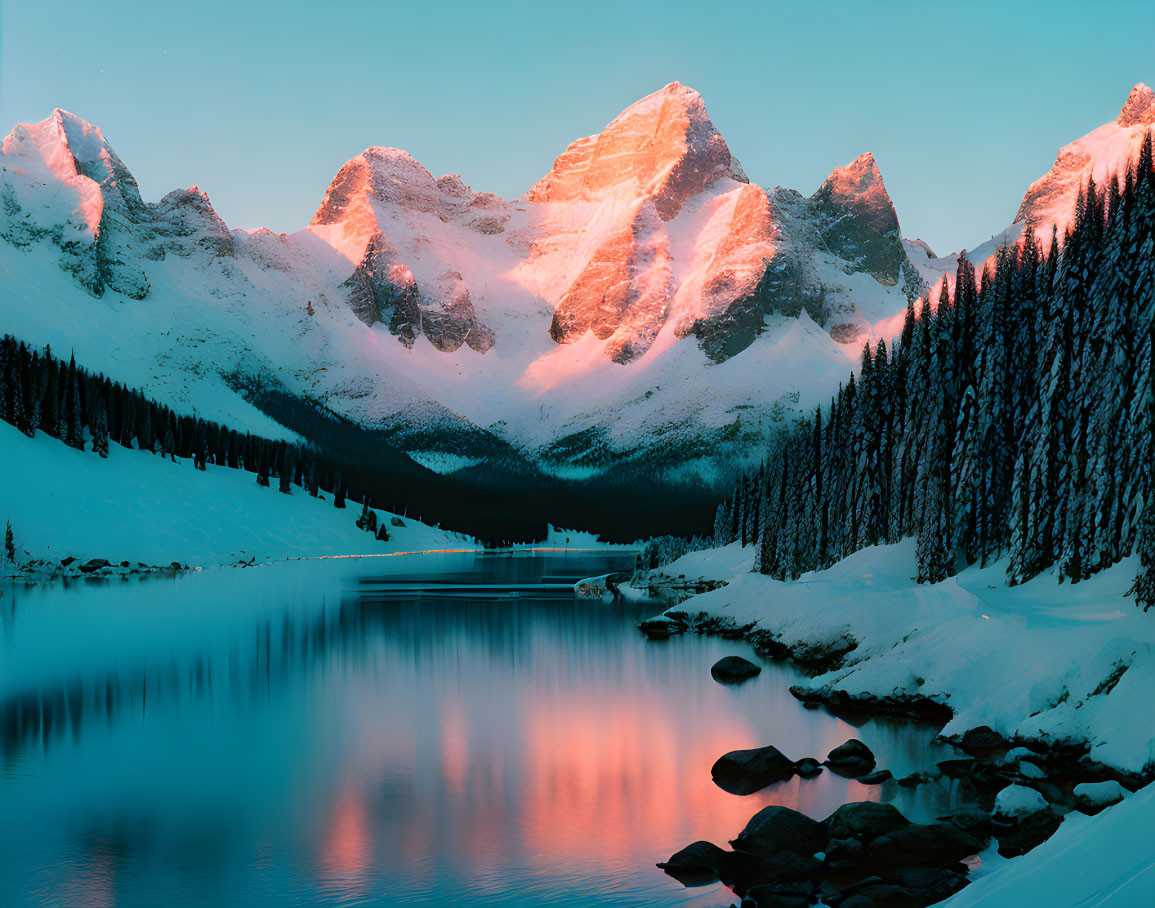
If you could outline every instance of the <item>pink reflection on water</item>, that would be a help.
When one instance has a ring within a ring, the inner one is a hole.
[[[331,817],[321,843],[318,876],[325,889],[332,893],[348,898],[364,895],[368,885],[368,874],[373,858],[373,843],[368,831],[365,801],[351,785],[346,785],[334,803]]]

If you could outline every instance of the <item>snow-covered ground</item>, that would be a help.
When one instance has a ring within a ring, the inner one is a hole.
[[[124,560],[154,565],[175,561],[192,566],[336,555],[380,555],[406,551],[480,548],[473,540],[403,518],[404,527],[392,526],[389,512],[376,512],[389,528],[390,540],[384,543],[355,525],[361,506],[351,501],[344,510],[333,508],[331,494],[315,500],[294,485],[291,495],[256,485],[254,473],[209,465],[202,473],[188,461],[173,462],[162,457],[111,445],[108,459],[78,451],[43,433],[31,440],[10,425],[0,421],[0,445],[7,479],[0,486],[0,521],[11,521],[19,561],[104,558],[116,564]]]
[[[804,682],[809,689],[879,697],[922,696],[950,706],[955,715],[942,732],[949,736],[986,724],[1003,735],[1051,743],[1087,743],[1089,759],[1124,773],[1150,773],[1155,766],[1155,713],[1150,696],[1155,684],[1155,617],[1141,612],[1127,595],[1137,566],[1131,559],[1076,585],[1060,585],[1048,574],[1017,587],[1005,586],[1005,563],[970,569],[936,586],[915,584],[914,541],[860,551],[830,568],[785,583],[751,572],[752,549],[737,546],[691,553],[661,569],[663,575],[728,581],[727,585],[678,605],[678,609],[768,631],[789,648],[814,651],[858,642],[841,667]],[[1155,789],[1146,788],[1092,818],[1071,812],[1053,838],[1022,858],[1004,860],[994,855],[972,885],[947,904],[954,906],[1110,905],[1122,908],[1155,904],[1155,858],[1148,833],[1155,828]]]

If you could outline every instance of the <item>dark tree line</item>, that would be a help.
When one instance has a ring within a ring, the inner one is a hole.
[[[935,305],[909,306],[900,338],[864,350],[861,368],[826,406],[774,437],[762,468],[741,478],[716,515],[715,541],[756,545],[756,569],[784,580],[831,564],[862,547],[917,536],[918,580],[935,583],[967,566],[1009,556],[1008,583],[1018,584],[1048,569],[1075,583],[1135,552],[1141,562],[1134,592],[1145,609],[1155,603],[1155,528],[1152,357],[1155,346],[1155,184],[1150,133],[1137,162],[1103,188],[1090,181],[1080,194],[1073,226],[1042,252],[1029,229],[1017,246],[1001,248],[979,282],[965,255],[959,259],[953,297],[944,283]]]
[[[0,417],[32,438],[39,430],[77,449],[108,457],[110,442],[173,459],[191,460],[195,468],[202,470],[209,464],[256,473],[256,483],[268,487],[274,477],[282,493],[290,494],[294,485],[315,498],[324,490],[333,496],[334,507],[345,508],[346,496],[352,494],[342,482],[341,462],[316,446],[240,433],[212,421],[180,414],[134,390],[77,366],[73,356],[67,364],[56,358],[48,347],[42,353],[6,334],[0,341]],[[384,526],[377,528],[374,515],[372,532],[384,541],[389,538]],[[360,489],[357,494],[367,511],[372,500]]]

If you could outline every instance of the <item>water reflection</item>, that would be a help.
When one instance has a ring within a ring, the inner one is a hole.
[[[865,787],[825,773],[811,782],[796,779],[746,798],[726,794],[711,784],[709,766],[724,751],[772,743],[792,757],[821,756],[851,735],[859,736],[900,777],[942,759],[929,730],[876,721],[856,729],[829,715],[804,710],[787,692],[792,673],[775,664],[740,689],[722,687],[709,678],[710,664],[725,653],[751,654],[744,644],[692,637],[652,644],[632,628],[645,609],[574,602],[566,587],[575,578],[621,567],[603,556],[444,557],[435,564],[437,587],[422,582],[431,569],[418,559],[382,578],[379,564],[299,564],[140,583],[6,592],[0,608],[0,904],[404,904],[433,899],[451,904],[731,904],[721,887],[686,891],[652,865],[695,838],[726,842],[759,807],[776,802],[822,818],[845,800],[889,798],[912,817],[928,818],[950,802],[944,788]],[[500,593],[477,589],[477,584],[502,584]]]

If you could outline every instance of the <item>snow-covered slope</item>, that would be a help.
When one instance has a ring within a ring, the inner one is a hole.
[[[1116,120],[1103,125],[1060,149],[1052,169],[1033,182],[1027,190],[1012,224],[966,254],[980,276],[984,265],[1002,245],[1012,246],[1022,242],[1028,228],[1033,229],[1037,245],[1044,251],[1049,250],[1054,228],[1060,239],[1073,222],[1080,194],[1092,179],[1102,188],[1114,177],[1124,180],[1127,168],[1138,159],[1144,138],[1155,128],[1155,92],[1144,83],[1137,83],[1131,91]],[[905,239],[903,243],[910,261],[935,295],[934,286],[946,278],[951,285],[959,257],[958,253],[937,257],[924,241]]]
[[[174,462],[159,456],[111,444],[108,459],[74,449],[40,432],[34,440],[0,420],[0,443],[6,471],[20,480],[0,483],[0,519],[12,525],[19,561],[103,558],[117,564],[124,560],[162,566],[174,561],[194,566],[337,555],[380,555],[406,551],[478,547],[472,540],[404,518],[402,528],[388,523],[394,515],[378,510],[392,537],[387,543],[354,526],[361,508],[351,503],[344,509],[333,508],[331,496],[316,500],[294,485],[290,496],[256,484],[253,473],[211,465],[198,472],[190,462]]]
[[[1052,169],[1028,188],[1014,222],[1034,228],[1039,243],[1045,250],[1050,245],[1052,224],[1057,226],[1060,238],[1073,221],[1080,191],[1085,190],[1091,178],[1102,188],[1114,175],[1122,180],[1127,167],[1137,159],[1145,136],[1155,125],[1155,93],[1143,82],[1134,86],[1116,121],[1103,125],[1061,149]]]
[[[318,401],[362,424],[390,428],[420,458],[477,465],[487,434],[515,447],[547,470],[570,476],[591,475],[619,457],[648,461],[658,479],[711,476],[774,420],[825,399],[842,378],[877,319],[900,310],[919,286],[899,241],[898,223],[872,157],[838,169],[813,197],[752,185],[711,122],[698,93],[675,83],[628,108],[600,134],[574,142],[524,198],[509,202],[470,189],[456,176],[436,178],[403,151],[372,147],[349,161],[332,182],[309,227],[294,234],[227,230],[199,189],[177,190],[154,205],[142,201],[130,173],[96,128],[61,110],[39,124],[17,126],[4,142],[0,182],[0,273],[4,277],[3,328],[30,342],[75,351],[79,361],[186,410],[268,435],[284,433],[247,404],[244,389],[269,388]]]

